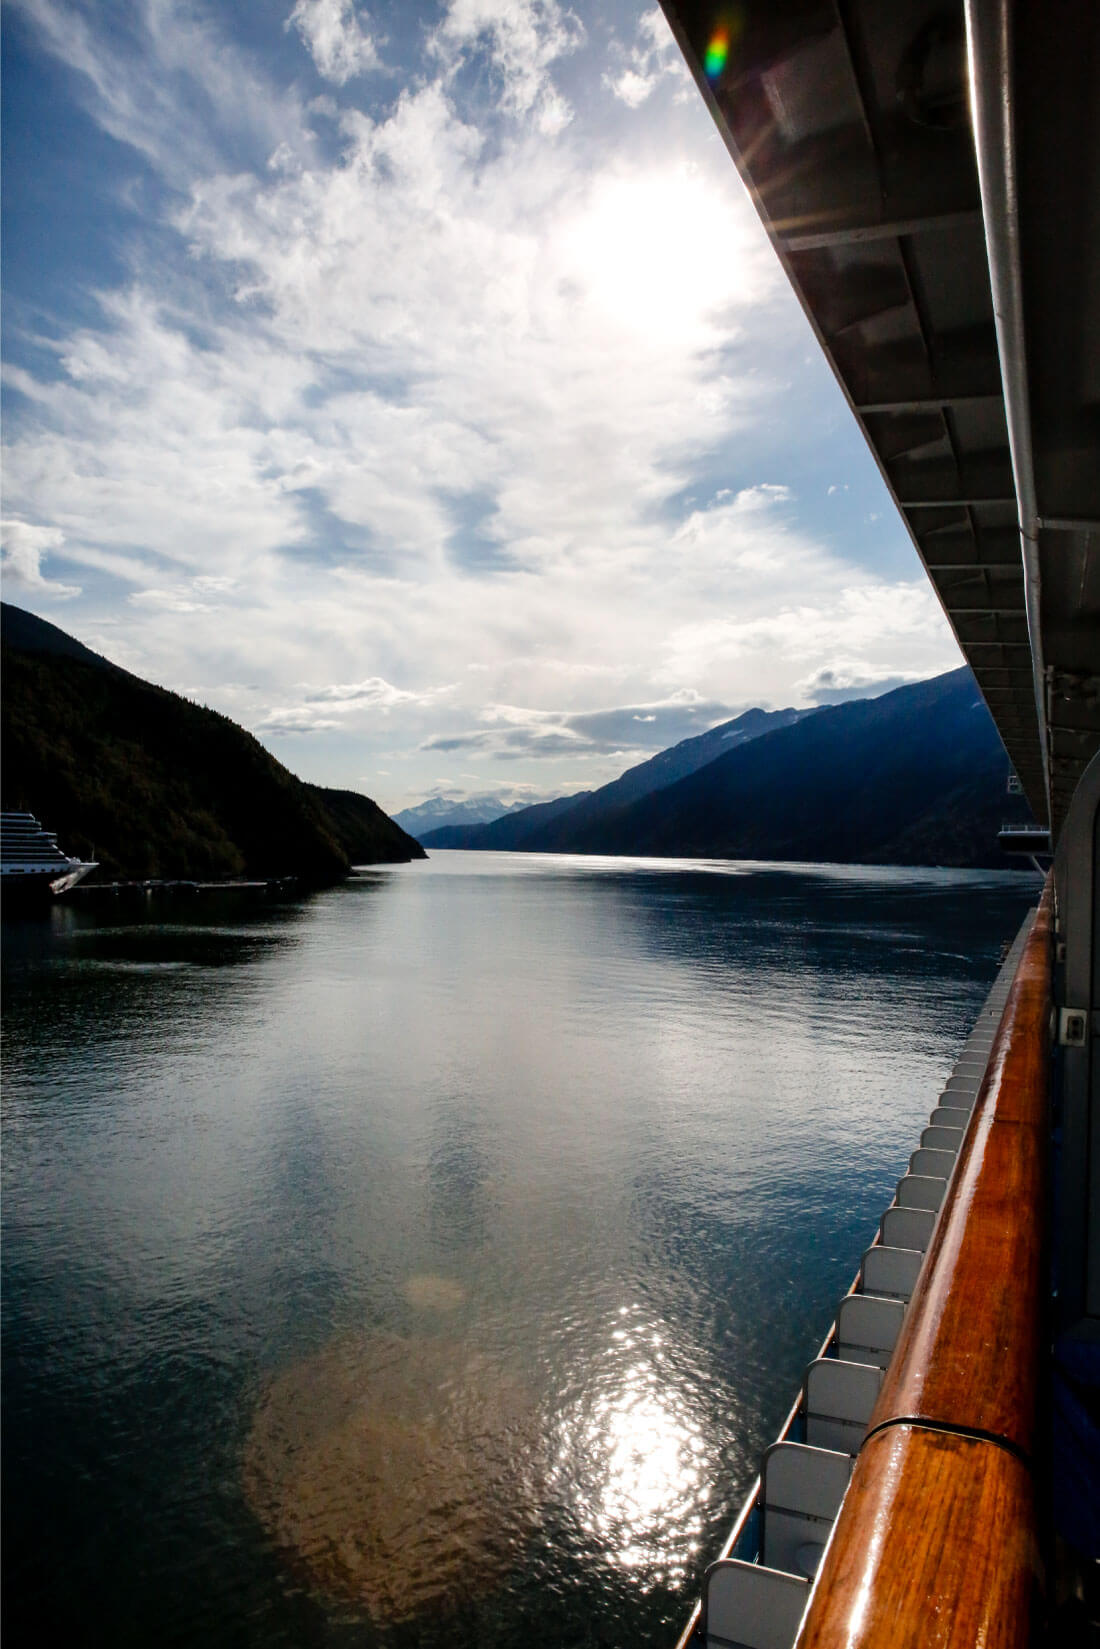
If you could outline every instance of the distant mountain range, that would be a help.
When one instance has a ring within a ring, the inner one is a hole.
[[[449,827],[461,827],[491,822],[509,813],[522,810],[530,804],[519,802],[506,803],[499,796],[479,795],[461,800],[451,800],[440,797],[430,798],[415,806],[404,809],[392,815],[394,822],[417,840],[428,831]]]
[[[513,810],[506,818],[495,821],[491,832],[471,832],[459,824],[422,833],[420,840],[439,848],[481,848],[533,850],[533,837],[542,837],[552,822],[569,834],[702,768],[721,755],[779,727],[787,726],[813,711],[752,709],[697,736],[690,737],[646,760],[594,792],[585,791],[551,802]]]
[[[995,836],[1004,821],[1026,822],[1026,806],[1005,792],[1011,765],[970,671],[965,667],[932,680],[905,686],[877,698],[807,711],[752,712],[672,748],[587,796],[513,813],[490,824],[429,832],[423,839],[427,847],[785,860],[1005,867]]]
[[[434,831],[421,837],[425,844],[441,848],[487,848],[529,851],[606,851],[602,849],[572,848],[556,844],[579,837],[629,804],[639,800],[704,767],[719,757],[777,728],[788,726],[811,712],[789,709],[773,712],[753,708],[730,721],[681,742],[634,767],[595,792],[585,792],[551,803],[532,806],[488,826],[484,835],[463,830]]]
[[[532,826],[541,827],[567,810],[574,823],[586,815],[582,810],[591,801],[596,812],[641,797],[701,767],[723,753],[775,727],[786,725],[811,712],[790,709],[772,713],[754,708],[732,720],[663,751],[631,769],[595,793],[583,791],[539,804],[506,803],[494,796],[475,796],[459,802],[435,798],[393,815],[396,823],[420,840],[441,848],[483,844],[467,842],[464,833],[468,828],[517,816],[518,832],[515,836],[506,826],[494,835],[493,846],[521,845]]]
[[[45,620],[5,603],[0,605],[0,657],[2,661],[2,779],[4,808],[24,808],[36,814],[69,854],[98,860],[101,875],[134,879],[293,875],[314,884],[337,881],[356,863],[397,862],[426,857],[422,847],[361,794],[304,784],[272,757],[254,737],[227,718],[126,672]]]
[[[750,711],[638,764],[602,788],[525,807],[488,796],[455,805],[436,798],[397,816],[416,827],[419,843],[363,795],[303,784],[231,720],[132,676],[46,621],[2,603],[2,767],[4,806],[35,812],[71,854],[99,859],[104,874],[135,878],[294,874],[314,883],[336,880],[353,864],[423,858],[423,846],[553,852],[1000,867],[1005,863],[995,839],[1002,822],[1028,823],[1024,801],[1006,794],[1009,761],[968,668],[872,698],[814,710]],[[499,807],[500,815],[475,823],[470,813]]]

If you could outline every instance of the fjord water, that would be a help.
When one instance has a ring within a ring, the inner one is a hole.
[[[39,1642],[237,1645],[668,1645],[853,1271],[1037,885],[1027,875],[442,853],[291,904],[212,898],[128,906],[91,893],[37,921],[5,923],[6,1051],[3,1106],[5,1613]]]

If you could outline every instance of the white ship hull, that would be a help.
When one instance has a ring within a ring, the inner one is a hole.
[[[96,863],[68,860],[62,865],[48,868],[13,865],[0,867],[0,889],[4,895],[19,889],[48,891],[55,895],[68,891],[86,876]]]
[[[5,812],[0,817],[0,891],[5,899],[12,897],[20,900],[52,897],[70,890],[97,865],[94,861],[82,861],[64,854],[57,845],[56,837],[42,828],[32,814],[21,812]]]

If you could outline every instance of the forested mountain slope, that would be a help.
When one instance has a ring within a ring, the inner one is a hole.
[[[2,604],[2,783],[4,808],[27,808],[55,833],[66,853],[100,861],[100,875],[134,878],[296,875],[314,884],[339,880],[354,863],[403,861],[424,856],[423,850],[365,796],[307,785],[290,773],[251,735],[228,718],[123,671],[45,621]]]

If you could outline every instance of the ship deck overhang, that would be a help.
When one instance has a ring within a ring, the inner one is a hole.
[[[1100,104],[1100,11],[1087,0],[1047,6],[972,3],[970,79],[964,8],[925,0],[808,0],[726,6],[692,0],[661,0],[680,46],[868,444],[1000,732],[1036,819],[1058,839],[1073,792],[1100,743]],[[721,72],[707,75],[707,48],[723,28],[730,44]]]

